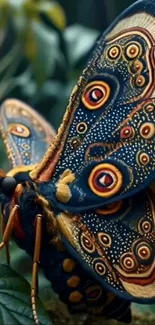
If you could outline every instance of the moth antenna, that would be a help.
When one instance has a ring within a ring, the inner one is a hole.
[[[1,169],[0,170],[0,177],[5,177],[6,176],[5,172]]]
[[[12,233],[15,228],[15,223],[16,213],[19,208],[18,204],[17,206],[16,204],[12,209],[9,216],[8,221],[3,234],[2,241],[0,244],[0,250],[9,243],[9,241],[11,237]]]
[[[37,293],[38,289],[38,267],[40,260],[41,241],[42,229],[42,215],[38,214],[36,217],[36,231],[35,244],[33,260],[32,280],[31,289],[31,302],[33,315],[34,321],[36,325],[39,325],[39,321],[37,313],[36,302]]]

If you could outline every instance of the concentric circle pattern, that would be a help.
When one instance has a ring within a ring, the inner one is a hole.
[[[95,110],[101,108],[106,103],[110,96],[110,91],[111,93],[110,87],[106,82],[102,81],[92,81],[94,82],[90,82],[86,87],[82,97],[82,101],[85,107],[90,110]]]
[[[92,192],[99,196],[107,198],[112,196],[116,194],[120,189],[122,185],[123,179],[122,173],[120,172],[118,168],[111,164],[100,164],[97,166],[92,170],[90,175],[88,181],[89,186]]]
[[[15,123],[13,123],[9,125],[9,131],[10,133],[20,137],[26,138],[30,136],[30,131],[28,127],[23,124]]]

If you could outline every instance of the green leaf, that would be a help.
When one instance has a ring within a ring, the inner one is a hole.
[[[76,65],[78,61],[82,59],[91,49],[95,42],[99,34],[99,32],[93,29],[87,28],[81,25],[77,24],[70,26],[64,31],[64,37],[67,43],[68,49],[68,53],[71,65],[74,66]]]
[[[5,28],[1,28],[0,26],[0,47],[1,47],[6,33]],[[0,18],[1,20],[1,15]]]
[[[37,90],[37,86],[35,80],[32,79],[32,70],[30,66],[22,73],[22,74],[15,78],[14,79],[14,86],[17,87],[21,97],[22,97],[24,93],[24,97],[31,98],[35,95]]]
[[[35,73],[38,85],[41,86],[44,82],[52,73],[55,67],[56,62],[63,64],[64,58],[59,46],[59,37],[57,33],[40,23],[34,20],[29,27],[30,30],[31,28],[31,37],[27,39],[27,50],[29,47],[29,53],[31,53],[31,59]],[[29,54],[29,58],[30,60],[30,56]]]
[[[22,7],[22,6],[25,2],[25,0],[9,0],[10,5],[13,9],[14,8],[18,9]]]
[[[52,1],[54,2],[48,1],[43,1],[38,4],[38,7],[39,11],[47,15],[48,18],[58,29],[63,30],[66,26],[66,18],[64,9],[61,6],[58,2]]]
[[[1,1],[3,0],[0,0],[0,28],[1,28],[5,29],[7,25],[8,21],[8,17],[9,9],[8,2],[5,0]]]
[[[34,36],[33,30],[32,28],[32,24],[30,24],[27,28],[26,32],[25,49],[25,53],[27,57],[30,61],[34,61],[35,60],[38,53],[38,45]]]
[[[6,55],[1,59],[0,64],[0,74],[4,72],[6,68],[7,69],[12,63],[13,65],[15,61],[18,60],[19,54],[20,49],[19,44],[14,44],[14,45]]]
[[[9,2],[8,0],[0,0],[0,9],[3,8],[8,8]]]
[[[8,172],[9,163],[6,161],[8,161],[8,157],[6,152],[6,148],[5,147],[2,139],[0,137],[0,168],[6,172],[7,170]],[[1,217],[0,220],[1,222]]]
[[[7,265],[3,264],[0,264],[0,325],[34,325],[31,306],[30,291],[30,286],[26,280],[20,276]],[[42,305],[40,301],[37,298],[37,305],[38,317],[41,325],[51,325],[52,323]]]

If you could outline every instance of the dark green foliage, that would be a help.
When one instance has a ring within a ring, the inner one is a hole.
[[[31,303],[30,294],[30,286],[26,280],[20,276],[7,265],[1,264],[0,267],[0,324],[3,325],[24,325],[33,325],[34,323],[32,315]],[[41,303],[38,300],[37,308],[38,306],[38,314],[40,322],[40,325],[51,325],[52,323],[44,309]]]
[[[114,17],[123,9],[134,1],[131,0],[125,3],[120,0],[117,3],[113,0],[97,1],[93,0],[67,1],[61,0],[58,2],[50,0],[40,1],[28,0],[24,1],[13,0],[15,1],[5,0],[0,2],[0,20],[1,18],[0,33],[1,48],[0,55],[0,99],[1,103],[5,98],[11,97],[15,97],[27,102],[41,112],[45,117],[49,119],[56,128],[58,127],[66,107],[71,90],[78,78],[89,56],[92,47],[95,40],[99,36],[99,31],[103,31]]]

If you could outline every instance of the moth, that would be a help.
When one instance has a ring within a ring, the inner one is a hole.
[[[8,100],[1,106],[1,131],[7,151],[14,167],[6,175],[1,171],[0,187],[3,219],[5,227],[1,248],[8,244],[11,237],[33,257],[33,265],[31,293],[32,308],[35,324],[39,323],[36,309],[37,275],[39,262],[45,274],[62,301],[66,303],[71,312],[85,311],[89,313],[101,314],[108,318],[112,317],[127,322],[131,321],[130,302],[150,304],[155,302],[155,202],[154,192],[155,162],[154,154],[155,148],[155,62],[154,58],[155,44],[155,2],[150,0],[142,0],[135,3],[119,16],[98,40],[88,63],[72,93],[61,125],[55,138],[52,129],[37,113],[24,104],[16,100]]]

